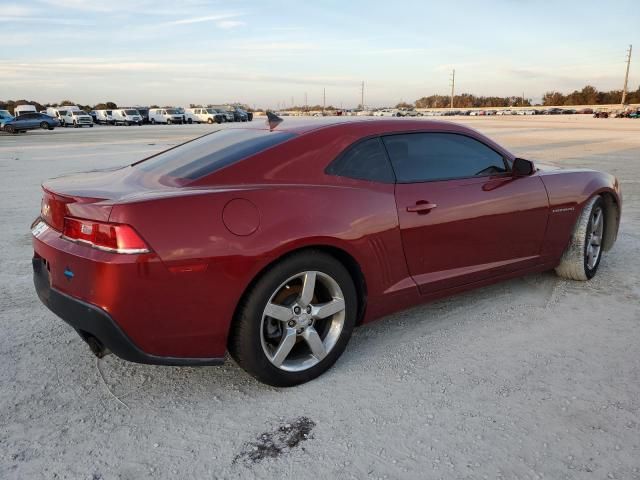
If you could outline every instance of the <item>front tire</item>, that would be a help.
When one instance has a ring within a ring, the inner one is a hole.
[[[346,347],[356,322],[357,310],[357,293],[352,279],[345,267],[333,257],[321,251],[311,250],[294,254],[272,267],[264,273],[244,297],[237,313],[229,340],[229,352],[240,366],[260,381],[273,386],[288,387],[310,381],[323,373],[333,365]]]
[[[587,202],[577,222],[569,244],[563,255],[560,263],[555,270],[558,275],[564,278],[581,281],[590,280],[596,273],[602,257],[602,243],[605,235],[606,217],[602,196],[595,196]]]
[[[43,121],[42,123],[41,121],[40,127],[45,130],[50,128],[48,123]]]

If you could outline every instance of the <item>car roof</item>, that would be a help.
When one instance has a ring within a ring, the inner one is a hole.
[[[407,131],[426,131],[435,130],[458,131],[462,132],[472,130],[468,127],[451,122],[436,120],[388,118],[328,117],[319,118],[309,117],[292,117],[296,120],[287,123],[287,117],[283,117],[283,121],[272,130],[290,132],[300,135],[323,129],[339,129],[342,134],[350,131],[372,135],[388,132]],[[250,128],[269,130],[269,126],[265,118],[263,126],[259,127],[254,123]]]

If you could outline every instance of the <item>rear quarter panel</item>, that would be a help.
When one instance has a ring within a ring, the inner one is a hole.
[[[172,316],[176,321],[163,323],[162,339],[158,338],[162,351],[181,340],[192,341],[195,333],[216,346],[212,356],[224,353],[228,331],[237,303],[254,278],[268,265],[291,251],[311,246],[327,246],[341,249],[355,259],[367,281],[368,296],[373,299],[415,287],[408,275],[399,233],[393,185],[367,183],[367,189],[353,185],[271,185],[227,187],[209,192],[114,205],[109,221],[134,225],[169,270],[168,278],[147,279],[156,283],[158,295],[149,287],[155,311]],[[244,199],[258,207],[259,225],[253,234],[242,236],[232,234],[223,221],[223,212],[226,205],[234,199]],[[155,328],[156,319],[144,317],[143,312],[127,312],[126,327],[140,330],[138,338],[143,339],[142,330]],[[189,265],[207,265],[204,271],[189,271]],[[184,325],[188,325],[191,333],[188,337],[184,335]],[[379,302],[373,300],[373,315]]]

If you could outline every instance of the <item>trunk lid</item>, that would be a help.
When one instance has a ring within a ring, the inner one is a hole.
[[[152,190],[166,189],[170,188],[154,181],[150,178],[146,178],[142,182],[142,176],[135,173],[131,167],[125,167],[116,169],[95,171],[54,178],[43,183],[43,196],[41,206],[41,216],[47,224],[58,231],[62,230],[65,216],[94,220],[104,222],[108,221],[113,205],[126,196]]]

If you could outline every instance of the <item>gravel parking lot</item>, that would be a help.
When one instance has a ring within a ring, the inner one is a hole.
[[[551,272],[509,281],[400,313],[358,329],[335,368],[309,384],[282,391],[256,382],[230,361],[223,367],[179,368],[136,365],[109,356],[98,362],[75,332],[41,305],[32,288],[30,224],[39,211],[41,180],[75,171],[123,165],[217,127],[208,125],[121,127],[36,131],[14,136],[0,134],[0,240],[0,478],[138,479],[149,478],[457,478],[640,479],[640,120],[569,116],[451,118],[479,129],[521,156],[562,166],[597,168],[613,173],[621,180],[624,198],[622,227],[615,248],[605,255],[597,277],[587,283],[564,281]]]

